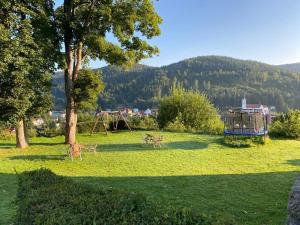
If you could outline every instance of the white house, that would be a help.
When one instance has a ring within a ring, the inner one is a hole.
[[[149,108],[145,110],[144,113],[147,117],[148,116],[152,114],[152,112]]]

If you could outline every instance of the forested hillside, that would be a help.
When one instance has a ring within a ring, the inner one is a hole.
[[[100,104],[102,108],[108,108],[112,109],[123,106],[143,108],[152,107],[156,107],[160,97],[168,94],[171,86],[175,79],[183,84],[184,88],[197,90],[205,93],[217,107],[222,108],[232,106],[239,106],[244,93],[250,103],[259,103],[276,106],[278,111],[286,111],[288,107],[295,108],[300,108],[300,74],[283,69],[279,67],[253,61],[238,60],[233,58],[218,56],[203,56],[184,60],[170,65],[157,68],[138,65],[132,70],[126,71],[113,67],[102,67],[103,79],[106,84],[105,91],[101,97]],[[62,88],[63,86],[63,80],[61,72],[54,75],[54,86],[53,90],[56,100],[56,108],[61,108],[64,104]]]
[[[293,64],[288,64],[280,65],[279,67],[283,68],[281,69],[286,69],[292,72],[299,72],[300,74],[300,63],[291,63]]]

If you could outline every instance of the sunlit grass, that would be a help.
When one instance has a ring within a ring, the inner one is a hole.
[[[21,151],[14,148],[14,143],[10,141],[0,141],[0,216],[0,224],[9,224],[12,220],[14,209],[13,199],[16,193],[17,184],[14,169],[18,172],[46,167],[61,175],[73,177],[76,181],[88,183],[102,187],[141,192],[154,201],[160,201],[167,206],[188,207],[209,214],[220,214],[224,216],[232,216],[242,224],[256,225],[269,224],[283,224],[286,218],[286,209],[289,191],[300,168],[300,142],[288,140],[275,140],[264,146],[237,149],[222,145],[222,137],[179,133],[162,133],[165,140],[161,149],[157,149],[141,144],[142,132],[122,132],[106,135],[78,135],[78,142],[85,144],[99,144],[96,154],[92,153],[83,153],[83,162],[77,159],[72,162],[66,155],[67,146],[63,145],[63,137],[51,138],[35,138],[31,140],[32,145],[27,151]]]

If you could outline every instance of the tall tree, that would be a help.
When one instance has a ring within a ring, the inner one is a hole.
[[[0,1],[0,98],[0,120],[16,126],[16,139],[17,147],[24,148],[28,145],[25,133],[26,126],[25,125],[26,118],[34,116],[45,111],[49,110],[51,103],[51,74],[54,70],[54,64],[57,60],[58,52],[58,40],[56,39],[54,22],[53,5],[52,1],[48,0],[26,1],[16,0],[12,1],[8,0]],[[52,55],[47,55],[51,48]]]
[[[163,21],[156,12],[151,0],[64,0],[63,5],[57,8],[56,14],[61,37],[64,43],[65,57],[65,90],[67,102],[66,111],[66,130],[65,143],[76,143],[77,106],[75,100],[74,87],[80,70],[82,66],[87,59],[96,59],[103,60],[113,65],[129,67],[143,59],[158,53],[158,48],[149,45],[146,40],[151,38],[160,34],[159,24]]]

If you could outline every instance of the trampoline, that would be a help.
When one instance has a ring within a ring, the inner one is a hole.
[[[252,110],[238,108],[236,109],[230,109],[225,116],[224,121],[224,135],[241,136],[247,137],[260,136],[264,136],[268,134],[268,126],[270,123],[269,115],[268,114],[264,114],[262,110],[260,109],[250,109]]]

